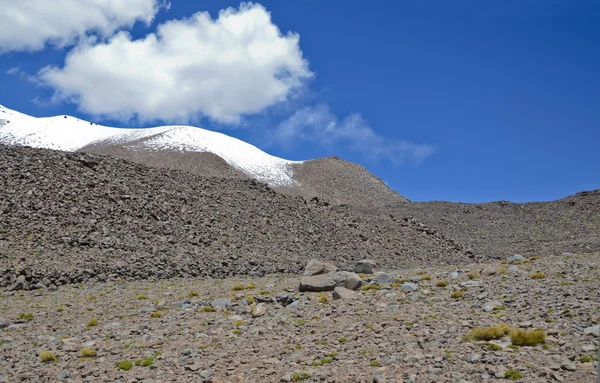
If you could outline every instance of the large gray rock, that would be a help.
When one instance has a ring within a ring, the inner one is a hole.
[[[214,308],[217,309],[224,309],[231,305],[231,299],[229,298],[217,298],[212,301],[210,305]]]
[[[381,286],[385,284],[390,284],[394,283],[396,279],[394,276],[384,273],[379,273],[373,282],[376,285]]]
[[[354,299],[357,297],[357,293],[354,291],[346,288],[344,287],[338,286],[336,287],[335,287],[332,295],[334,300],[349,300]]]
[[[335,271],[330,273],[307,276],[304,276],[301,280],[299,290],[302,292],[314,292],[333,291],[338,286],[342,286],[352,290],[356,290],[361,286],[362,282],[359,276],[354,273],[339,271]]]
[[[323,262],[318,260],[312,259],[307,264],[304,271],[303,276],[313,276],[317,275],[326,274],[337,270],[336,266],[330,263]]]
[[[376,265],[375,261],[366,259],[365,260],[361,260],[355,263],[355,271],[356,273],[369,274],[373,274],[374,272],[374,268]]]

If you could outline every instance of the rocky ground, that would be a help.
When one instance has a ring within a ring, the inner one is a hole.
[[[5,292],[0,298],[0,382],[30,381],[35,382],[314,382],[502,382],[511,377],[521,382],[596,382],[600,309],[600,252],[525,259],[518,257],[506,261],[458,266],[433,266],[392,270],[383,264],[372,273],[360,275],[362,285],[357,292],[338,288],[335,292],[299,292],[300,277],[273,275],[258,278],[190,279],[78,284],[59,287],[56,291],[42,290]],[[485,328],[503,323],[513,329],[488,342],[466,339],[474,327]],[[542,329],[546,341],[535,346],[516,346],[515,329]],[[303,283],[327,280],[329,273],[303,278]]]
[[[372,214],[346,207],[337,207],[280,194],[255,181],[204,177],[178,170],[154,168],[119,159],[84,153],[69,153],[46,150],[0,146],[0,288],[19,289],[55,286],[92,280],[104,281],[126,278],[133,280],[154,277],[223,277],[239,275],[261,276],[270,273],[299,273],[310,258],[322,258],[344,267],[366,257],[397,267],[428,263],[434,265],[462,262],[468,255],[465,248],[446,236],[409,217],[394,217],[387,214]],[[16,283],[20,276],[27,278],[23,284]]]

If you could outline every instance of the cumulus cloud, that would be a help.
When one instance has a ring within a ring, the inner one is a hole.
[[[92,31],[103,37],[107,37],[111,35],[117,30],[124,27],[130,27],[137,21],[141,21],[147,24],[151,23],[158,10],[162,7],[168,7],[168,3],[160,0],[5,0],[0,0],[0,9],[2,9],[2,17],[0,21],[0,52],[13,51],[34,51],[43,49],[47,43],[61,47],[72,43]]]
[[[89,44],[83,43],[74,48],[67,56],[63,67],[46,67],[38,74],[41,81],[55,90],[55,97],[78,104],[81,110],[94,115],[125,120],[134,118],[144,121],[159,120],[184,122],[204,116],[222,123],[237,123],[243,115],[257,113],[270,106],[285,100],[312,75],[299,47],[299,35],[292,33],[282,34],[265,8],[259,4],[243,3],[239,9],[229,8],[221,11],[214,21],[207,12],[197,13],[187,19],[169,21],[158,26],[156,32],[134,41],[126,31],[120,32],[106,42]]]
[[[307,107],[299,110],[278,126],[274,134],[271,138],[276,142],[285,146],[290,146],[302,141],[312,142],[327,147],[339,144],[343,144],[369,158],[375,160],[387,159],[397,165],[409,162],[420,163],[432,154],[434,150],[431,146],[412,143],[400,140],[391,140],[384,137],[374,131],[360,114],[352,114],[340,121],[329,109],[325,104],[313,107]]]

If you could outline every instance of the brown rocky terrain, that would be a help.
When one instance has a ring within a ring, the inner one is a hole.
[[[344,160],[338,157],[331,157],[312,160],[290,165],[296,185],[292,187],[277,187],[277,191],[286,195],[301,196],[308,200],[316,197],[322,201],[337,205],[347,204],[368,207],[383,206],[410,201],[391,189],[381,180],[359,165]],[[108,155],[132,161],[149,166],[180,170],[206,177],[249,179],[244,173],[236,169],[215,154],[198,152],[183,152],[171,150],[154,150],[143,145],[143,140],[124,143],[100,143],[83,147],[80,152]]]
[[[440,231],[465,246],[472,248],[476,253],[487,257],[502,258],[509,254],[519,253],[532,255],[539,253],[561,254],[561,252],[578,251],[587,252],[600,250],[600,190],[579,193],[553,202],[515,203],[503,201],[479,204],[473,204],[442,202],[432,202],[401,204],[381,209],[381,213],[391,213],[398,216],[414,216],[421,222]]]
[[[376,177],[361,166],[344,160],[338,157],[332,157],[312,160],[292,165],[294,179],[298,182],[298,186],[293,189],[279,188],[278,191],[295,195],[300,195],[309,201],[313,196],[335,205],[349,205],[367,207],[383,207],[394,204],[409,202],[409,200],[391,189],[380,179]]]
[[[182,277],[186,276],[221,277],[236,275],[260,275],[277,272],[298,273],[310,258],[323,258],[344,267],[366,256],[396,267],[420,264],[438,265],[465,262],[467,251],[451,239],[412,219],[368,212],[348,207],[329,206],[323,203],[306,202],[303,198],[283,195],[255,181],[202,177],[189,172],[144,166],[123,160],[86,153],[70,153],[18,147],[0,147],[0,287],[18,289],[100,280]],[[25,282],[19,282],[19,276],[24,276]]]
[[[298,292],[299,278],[287,275],[270,275],[260,278],[194,279],[93,283],[58,287],[57,291],[46,290],[7,292],[0,297],[0,381],[67,382],[249,382],[385,382],[392,383],[441,382],[464,383],[495,382],[597,382],[598,333],[600,326],[600,253],[512,259],[513,264],[492,263],[393,269],[362,276],[363,286],[356,292],[344,293],[345,299],[334,300],[335,293]],[[489,340],[479,340],[483,334],[492,335]],[[506,330],[491,333],[493,326]]]

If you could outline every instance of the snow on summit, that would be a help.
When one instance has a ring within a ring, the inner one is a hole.
[[[33,147],[66,151],[76,151],[90,145],[99,144],[126,144],[137,140],[136,145],[146,149],[185,152],[210,152],[220,157],[233,167],[245,173],[250,177],[273,186],[293,186],[295,182],[292,177],[291,164],[298,163],[269,155],[255,146],[224,134],[190,126],[167,126],[133,129],[102,126],[69,116],[61,116],[42,118],[35,118],[4,107],[0,105],[0,144],[29,146]]]

